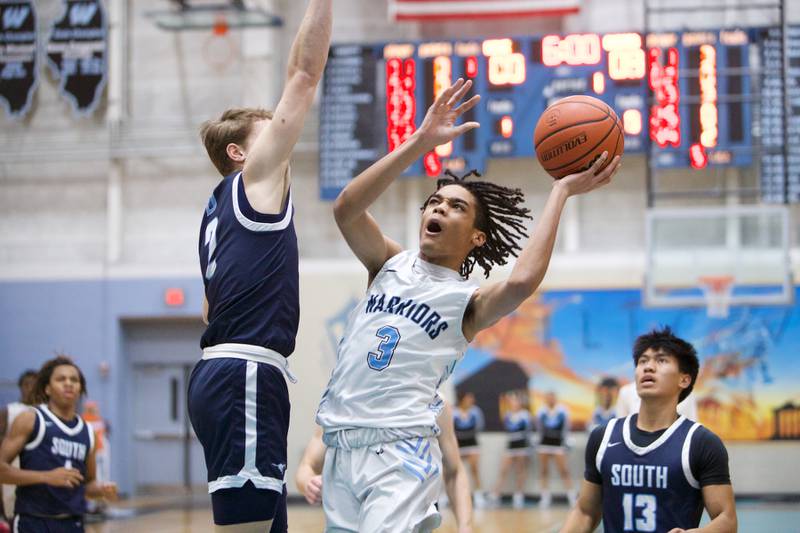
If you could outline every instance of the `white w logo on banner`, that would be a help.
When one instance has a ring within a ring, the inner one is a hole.
[[[98,7],[96,3],[86,3],[82,4],[75,4],[70,8],[69,17],[71,26],[85,26],[91,21],[97,11]]]
[[[20,28],[30,12],[30,7],[26,6],[20,6],[16,7],[8,7],[3,13],[3,29]]]

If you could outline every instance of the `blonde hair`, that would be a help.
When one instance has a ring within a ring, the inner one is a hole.
[[[252,130],[253,123],[259,120],[273,119],[273,112],[258,108],[233,108],[225,111],[218,119],[208,120],[201,125],[200,134],[202,141],[213,164],[222,175],[226,176],[236,170],[236,163],[230,159],[227,153],[227,146],[232,143],[242,145]]]

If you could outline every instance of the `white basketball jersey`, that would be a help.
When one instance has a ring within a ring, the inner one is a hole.
[[[350,314],[343,338],[339,345],[336,364],[318,410],[317,422],[326,432],[357,428],[406,428],[418,426],[435,426],[438,409],[437,389],[451,374],[457,361],[463,356],[468,344],[462,333],[462,319],[477,285],[462,278],[456,271],[429,263],[419,258],[417,251],[404,251],[385,263],[369,288],[365,297]]]
[[[12,402],[7,405],[7,427],[10,429],[14,421],[17,417],[20,414],[33,408],[32,407],[21,402]]]

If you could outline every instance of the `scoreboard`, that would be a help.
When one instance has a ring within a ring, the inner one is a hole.
[[[785,41],[786,61],[787,66],[785,87],[790,105],[788,109],[784,106],[781,77],[784,72],[784,62],[781,54],[782,36],[779,28],[767,28],[759,31],[760,57],[762,66],[760,103],[762,149],[761,162],[761,189],[765,202],[800,202],[800,27],[790,27]]]
[[[718,166],[751,166],[758,154],[753,147],[754,88],[766,82],[752,73],[754,52],[763,39],[763,29],[695,32],[582,34],[463,40],[452,40],[333,46],[326,70],[320,120],[320,192],[323,199],[333,199],[349,180],[388,151],[392,151],[414,133],[434,99],[459,77],[472,80],[483,100],[462,119],[479,121],[482,127],[428,153],[408,170],[407,175],[439,176],[445,168],[458,172],[476,169],[483,172],[490,158],[534,157],[533,134],[538,117],[550,103],[573,94],[588,94],[604,101],[615,110],[623,122],[626,153],[644,153],[650,149],[655,168],[700,168]]]

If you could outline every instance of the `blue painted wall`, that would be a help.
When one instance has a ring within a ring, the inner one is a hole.
[[[130,393],[126,374],[130,367],[123,354],[122,321],[128,319],[199,318],[203,295],[203,286],[199,277],[174,279],[35,282],[0,282],[0,380],[15,382],[22,370],[38,367],[57,352],[63,352],[72,356],[85,373],[90,398],[99,402],[103,415],[111,423],[112,475],[119,484],[122,492],[132,492],[132,480],[124,458],[131,456],[132,446],[126,413]],[[164,302],[164,290],[172,287],[184,289],[185,304],[177,308],[168,307]],[[110,371],[107,377],[101,377],[100,363],[108,363]],[[200,354],[198,338],[198,359]]]

